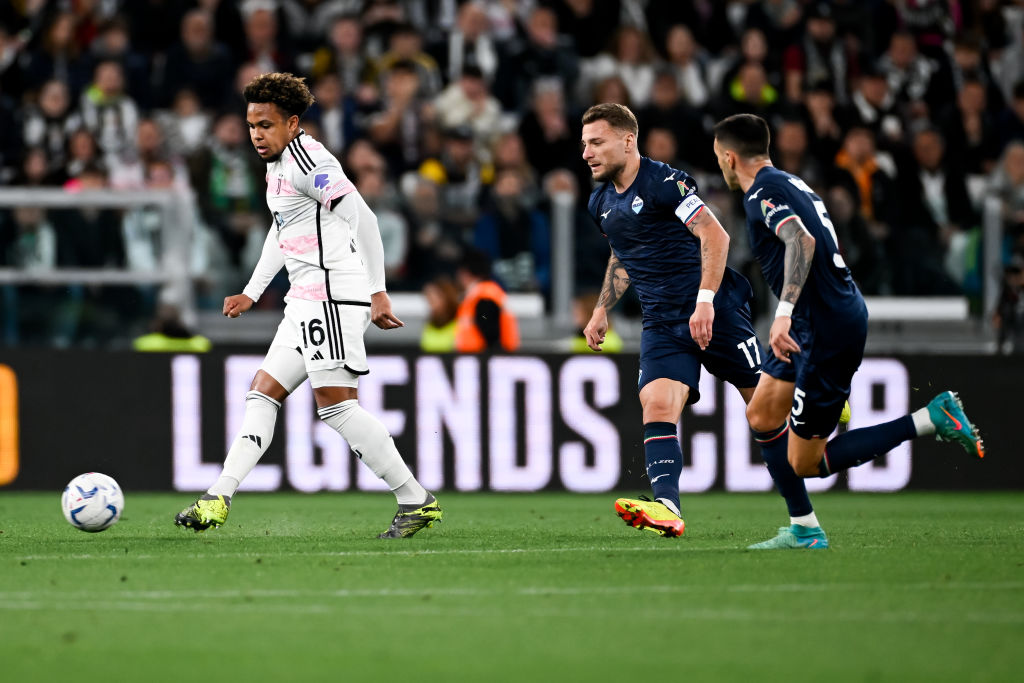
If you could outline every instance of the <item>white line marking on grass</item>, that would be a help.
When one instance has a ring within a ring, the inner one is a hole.
[[[598,552],[719,552],[737,550],[733,548],[689,548],[678,546],[602,547],[595,546],[583,547],[468,549],[350,551],[314,552],[288,552],[284,553],[262,552],[212,553],[192,553],[186,554],[172,553],[156,555],[150,554],[130,554],[113,552],[109,554],[67,554],[27,555],[13,558],[22,561],[88,560],[128,559],[161,560],[186,558],[201,559],[258,557],[265,558],[302,556],[309,557],[386,556],[463,555]]]

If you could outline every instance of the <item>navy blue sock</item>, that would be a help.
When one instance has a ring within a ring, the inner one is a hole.
[[[644,425],[644,445],[647,473],[650,480],[654,499],[664,498],[673,502],[679,509],[679,479],[682,468],[682,453],[675,424],[664,422],[652,422]]]
[[[785,499],[790,517],[798,517],[810,514],[813,510],[803,479],[794,472],[788,460],[788,441],[789,425],[788,421],[777,429],[769,432],[759,432],[752,429],[755,441],[759,444],[765,463],[780,494]]]
[[[895,420],[869,427],[852,430],[840,435],[828,442],[825,452],[819,467],[819,474],[823,477],[860,465],[887,453],[898,445],[917,436],[913,419],[909,414]]]

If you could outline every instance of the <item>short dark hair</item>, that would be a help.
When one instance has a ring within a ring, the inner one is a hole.
[[[262,74],[256,77],[244,88],[243,94],[247,103],[272,103],[289,116],[301,116],[305,113],[315,100],[303,78],[294,76],[290,73],[275,73]]]
[[[638,135],[638,125],[635,115],[627,106],[615,103],[602,103],[590,107],[583,115],[582,120],[583,125],[603,120],[607,122],[611,127]]]
[[[751,114],[738,114],[725,118],[714,126],[713,132],[720,145],[736,152],[740,157],[749,158],[768,156],[768,150],[770,142],[770,132],[767,122],[761,117]]]

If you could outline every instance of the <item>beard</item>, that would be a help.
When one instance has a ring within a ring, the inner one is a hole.
[[[592,174],[592,180],[599,182],[606,182],[613,179],[624,169],[625,165],[624,162],[616,165],[611,165],[607,164],[603,165],[603,170],[597,174]]]

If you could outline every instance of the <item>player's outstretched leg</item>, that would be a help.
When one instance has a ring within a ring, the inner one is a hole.
[[[749,550],[798,549],[827,549],[829,545],[824,531],[819,527],[810,528],[799,524],[792,524],[788,527],[780,527],[777,536],[766,541],[748,546]]]
[[[671,537],[677,537],[683,535],[685,528],[685,524],[681,516],[662,502],[649,500],[645,495],[637,499],[621,498],[615,501],[615,510],[618,516],[628,525],[640,530],[646,530],[662,536]]]
[[[176,515],[174,520],[176,525],[192,529],[198,533],[212,527],[216,528],[225,523],[228,516],[231,503],[231,496],[204,494],[199,499]]]
[[[963,409],[963,405],[957,393],[950,391],[945,391],[932,399],[927,406],[928,415],[935,428],[936,440],[959,443],[968,454],[983,458],[985,453],[984,443],[978,431],[967,417]]]
[[[325,423],[340,433],[349,444],[351,451],[358,457],[381,479],[387,484],[397,498],[398,510],[389,528],[377,538],[408,538],[442,520],[442,511],[433,495],[426,491],[413,475],[399,453],[390,434],[381,422],[360,406],[356,399],[349,399],[328,407],[320,408],[317,413]]]
[[[443,513],[435,497],[428,493],[426,501],[420,505],[407,505],[399,504],[398,511],[394,517],[390,526],[386,531],[378,535],[378,538],[406,538],[412,536],[422,529],[431,527],[434,523],[442,521]]]

